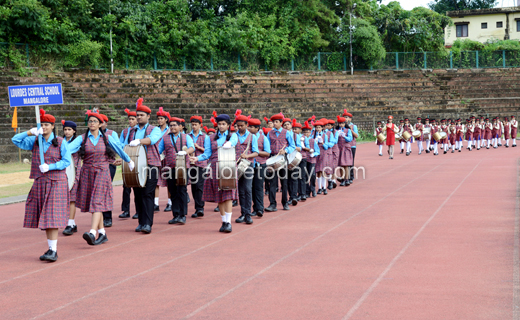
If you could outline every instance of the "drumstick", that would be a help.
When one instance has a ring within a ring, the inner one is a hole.
[[[284,144],[284,145],[280,150],[277,155],[280,155],[281,151],[284,150],[287,144]]]

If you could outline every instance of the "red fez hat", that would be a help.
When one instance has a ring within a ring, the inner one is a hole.
[[[46,110],[40,109],[40,122],[43,123],[55,123],[55,117],[49,114],[46,114],[45,111]]]
[[[139,98],[137,101],[136,106],[136,112],[144,112],[150,114],[151,114],[151,109],[146,106],[143,105],[143,98]]]
[[[131,111],[127,108],[126,107],[125,112],[129,118],[131,116],[136,117],[136,113],[135,111]]]

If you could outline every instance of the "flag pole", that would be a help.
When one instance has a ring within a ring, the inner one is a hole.
[[[40,161],[43,166],[44,163],[44,156],[42,138],[42,134],[38,134],[39,149],[40,157]],[[39,106],[35,106],[36,119],[37,125],[37,130],[39,131],[41,127],[41,122],[40,115]]]

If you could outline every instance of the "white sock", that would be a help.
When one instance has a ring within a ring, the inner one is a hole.
[[[232,212],[228,213],[225,213],[226,218],[226,222],[231,223]]]
[[[502,144],[502,142],[501,138],[498,138],[498,143],[501,144]]]
[[[72,226],[71,227],[75,226],[75,220],[73,219],[69,219],[68,222],[68,226]]]
[[[105,235],[105,230],[103,227],[102,229],[98,229],[98,231],[97,232],[102,235]]]
[[[154,203],[157,207],[159,204],[159,199],[160,198],[156,197],[154,199]]]
[[[89,233],[93,234],[95,238],[96,234],[96,230],[92,229],[91,229]]]
[[[516,145],[516,138],[512,139],[513,141],[513,145]]]
[[[57,241],[59,240],[53,240],[47,239],[48,243],[49,249],[51,249],[51,250],[56,252],[57,250]]]
[[[511,139],[506,139],[506,145],[509,146],[509,140]]]
[[[167,204],[171,206],[172,203],[170,198],[169,198],[167,203],[169,203]]]
[[[227,222],[227,220],[226,215],[221,215],[222,222]]]
[[[379,145],[379,154],[382,154],[383,145]]]

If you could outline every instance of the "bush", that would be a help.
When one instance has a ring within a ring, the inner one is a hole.
[[[101,50],[103,46],[101,43],[89,40],[85,40],[80,42],[68,45],[67,48],[68,53],[65,58],[64,66],[69,67],[96,67],[100,65]]]

